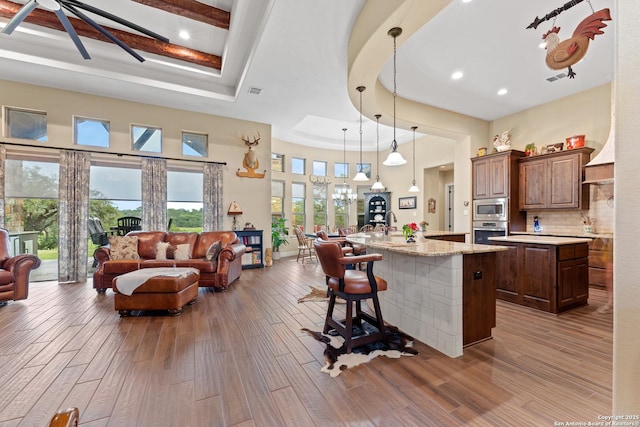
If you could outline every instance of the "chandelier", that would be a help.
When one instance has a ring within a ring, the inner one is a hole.
[[[336,184],[334,192],[331,199],[342,201],[346,204],[349,205],[357,199],[357,194],[354,194],[351,189],[347,186],[346,181],[347,170],[346,163],[346,134],[347,128],[343,128],[343,167],[345,168],[343,172],[343,184],[340,186]]]

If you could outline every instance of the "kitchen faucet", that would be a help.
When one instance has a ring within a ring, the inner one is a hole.
[[[388,231],[391,224],[390,219],[391,215],[393,218],[393,222],[397,222],[397,219],[394,212],[390,210],[386,212],[385,217],[385,226],[386,224],[385,231],[385,235],[388,235]]]

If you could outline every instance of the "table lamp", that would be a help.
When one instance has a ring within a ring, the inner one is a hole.
[[[241,215],[243,214],[242,209],[236,201],[233,201],[230,205],[227,213],[229,216],[233,216],[232,230],[236,231],[238,228],[237,216]]]

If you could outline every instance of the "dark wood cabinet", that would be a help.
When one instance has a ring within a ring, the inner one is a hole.
[[[463,347],[491,338],[491,329],[496,326],[496,294],[495,290],[496,270],[496,252],[489,253],[467,254],[463,256]]]
[[[518,187],[518,159],[524,156],[523,152],[516,150],[511,150],[473,158],[472,159],[473,199],[502,198],[512,197],[517,195]]]
[[[497,260],[496,297],[502,300],[553,313],[559,313],[565,310],[586,304],[588,299],[589,278],[588,259],[588,243],[582,243],[563,245],[552,245],[525,243],[500,242],[499,245],[509,247],[507,251],[497,252]]]
[[[375,226],[381,224],[385,224],[385,215],[391,208],[390,192],[377,192],[373,193],[365,193],[365,224],[369,224]]]
[[[613,238],[602,238],[600,237],[593,240],[589,247],[589,261],[588,265],[589,271],[589,286],[605,289],[606,287],[607,277],[611,281],[613,274],[612,270],[613,250]]]
[[[589,187],[583,184],[585,166],[589,161],[592,148],[585,147],[563,152],[524,158],[520,159],[519,172],[519,209],[524,210],[563,209],[588,209]]]

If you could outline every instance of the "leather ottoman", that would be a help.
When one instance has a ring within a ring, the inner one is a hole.
[[[200,275],[197,269],[189,268],[161,269],[149,268],[135,272],[124,274],[113,279],[112,284],[114,295],[115,310],[117,310],[122,318],[128,316],[132,310],[167,310],[172,315],[176,316],[181,314],[184,306],[194,302],[198,295],[198,284]],[[122,292],[127,275],[138,274],[143,271],[147,274],[147,278],[140,279],[141,284],[136,286],[130,296]],[[122,289],[118,290],[118,282],[120,278]]]

